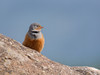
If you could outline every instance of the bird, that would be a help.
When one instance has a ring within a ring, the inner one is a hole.
[[[41,31],[42,27],[43,28],[40,24],[36,23],[32,23],[29,27],[29,29],[25,36],[25,38],[22,44],[25,46],[35,50],[39,52],[41,52],[44,47],[44,40],[45,42],[44,37]]]

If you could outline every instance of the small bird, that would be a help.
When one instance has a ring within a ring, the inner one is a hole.
[[[43,28],[40,24],[36,23],[32,23],[29,28],[28,32],[27,32],[24,40],[22,44],[25,46],[35,50],[39,52],[41,52],[44,46],[44,37],[41,31],[42,27]]]

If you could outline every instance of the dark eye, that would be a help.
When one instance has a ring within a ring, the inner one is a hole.
[[[37,27],[40,27],[38,24]]]

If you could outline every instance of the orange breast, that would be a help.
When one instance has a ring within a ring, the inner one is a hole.
[[[42,37],[38,39],[29,39],[31,38],[27,35],[29,34],[26,34],[25,39],[23,43],[24,46],[31,48],[39,52],[41,52],[42,48],[43,50],[44,44],[44,38],[42,33]]]

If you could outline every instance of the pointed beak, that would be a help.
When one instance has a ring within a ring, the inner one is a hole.
[[[40,28],[43,29],[41,28],[45,28],[41,26]]]

